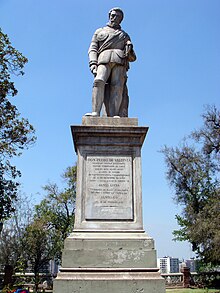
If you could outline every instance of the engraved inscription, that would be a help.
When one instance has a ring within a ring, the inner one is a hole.
[[[85,216],[86,220],[133,220],[133,210],[132,187],[132,156],[87,156],[86,165],[86,185]]]

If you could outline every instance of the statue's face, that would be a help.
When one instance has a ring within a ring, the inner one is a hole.
[[[122,17],[120,12],[116,11],[113,10],[110,14],[109,18],[110,22],[113,26],[115,25],[119,25],[121,23]]]

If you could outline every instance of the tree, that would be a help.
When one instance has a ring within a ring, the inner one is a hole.
[[[48,266],[50,260],[55,260],[60,263],[61,257],[61,251],[63,247],[64,240],[73,229],[75,208],[76,186],[76,166],[67,168],[62,176],[64,180],[65,186],[62,190],[59,190],[58,185],[50,183],[45,186],[46,196],[35,208],[31,208],[31,200],[24,196],[18,197],[17,201],[13,203],[17,207],[11,218],[5,221],[0,240],[0,263],[5,266],[9,267],[8,273],[5,279],[5,285],[12,280],[11,276],[13,272],[20,272],[24,273],[27,268],[31,269],[34,273],[35,289],[38,287],[40,280],[39,276],[43,269]]]
[[[24,255],[23,240],[24,235],[26,227],[29,225],[32,219],[33,209],[31,204],[31,200],[25,195],[18,194],[17,201],[13,203],[16,207],[15,211],[10,219],[6,220],[3,227],[0,239],[0,264],[5,268],[4,285],[8,285],[8,282],[12,279],[12,275],[13,271],[18,272],[18,266],[20,271],[22,266],[24,271],[27,265],[27,261]]]
[[[199,130],[192,132],[190,136],[185,140],[181,146],[175,148],[166,146],[162,149],[167,167],[166,177],[169,183],[174,189],[174,198],[177,204],[180,204],[183,208],[181,215],[176,215],[177,222],[181,228],[173,232],[175,240],[187,240],[192,244],[192,248],[205,263],[210,263],[214,265],[219,264],[220,246],[220,236],[219,232],[220,228],[220,215],[219,217],[220,203],[219,161],[220,149],[220,111],[214,106],[208,106],[205,113],[202,115],[204,124]]]
[[[20,117],[20,114],[16,106],[11,104],[9,98],[14,97],[18,92],[12,80],[11,81],[12,76],[24,75],[23,67],[28,60],[18,51],[12,46],[7,35],[3,33],[0,28],[0,233],[2,228],[4,220],[11,216],[11,215],[14,210],[13,201],[17,199],[18,183],[15,179],[22,175],[18,169],[10,163],[10,158],[21,155],[21,151],[31,145],[35,140],[33,125],[29,124],[28,120]]]
[[[53,183],[47,184],[44,188],[47,194],[40,204],[35,206],[35,212],[33,221],[26,229],[23,239],[23,246],[24,254],[31,265],[32,271],[34,272],[35,286],[35,290],[37,291],[40,280],[39,275],[43,268],[48,265],[50,260],[54,260],[60,263],[61,257],[61,253],[65,239],[72,230],[74,222],[75,203],[76,191],[76,166],[68,167],[62,176],[66,185],[63,190],[59,190],[58,185]]]
[[[63,190],[59,190],[58,185],[53,183],[50,183],[43,187],[46,192],[46,197],[42,200],[40,204],[36,206],[36,213],[35,218],[43,219],[47,226],[47,231],[51,234],[51,238],[53,242],[53,257],[57,262],[61,262],[61,253],[65,239],[68,235],[73,229],[75,208],[76,188],[76,166],[67,168],[62,176],[66,185],[66,186]]]
[[[206,112],[202,114],[203,119],[204,121],[204,125],[199,130],[192,133],[192,137],[198,142],[202,142],[203,146],[202,150],[203,150],[204,154],[209,155],[214,155],[215,159],[220,160],[220,155],[219,157],[220,149],[220,113],[218,109],[214,106],[207,106]]]
[[[42,218],[38,218],[33,220],[33,221],[26,229],[23,239],[23,246],[26,257],[31,266],[32,271],[34,274],[35,292],[38,292],[38,288],[40,281],[40,273],[42,269],[50,263],[48,262],[52,259],[53,253],[53,240],[51,239],[51,235],[47,230],[47,225]]]

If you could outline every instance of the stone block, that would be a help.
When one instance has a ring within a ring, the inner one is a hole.
[[[82,267],[110,268],[114,267],[131,268],[156,268],[156,252],[153,239],[149,237],[144,233],[123,233],[123,238],[120,233],[85,233],[72,233],[65,241],[65,245],[62,257],[62,263],[63,267],[73,268]]]
[[[131,118],[123,117],[119,118],[107,117],[95,117],[83,116],[82,121],[82,125],[85,126],[109,126],[113,127],[122,126],[138,126],[138,119],[136,118]]]
[[[139,127],[136,118],[83,117],[82,126],[71,126],[75,150],[78,156],[77,171],[77,186],[76,207],[74,231],[65,241],[62,257],[62,267],[54,283],[54,293],[144,293],[165,293],[165,281],[159,274],[156,262],[156,252],[153,239],[146,234],[143,228],[142,209],[141,157],[141,149],[149,127]]]
[[[111,292],[120,293],[165,293],[165,286],[164,281],[158,272],[152,270],[141,268],[143,269],[105,269],[107,270],[102,269],[72,270],[60,273],[57,278],[54,284],[54,288],[55,292],[76,293],[113,293]]]
[[[104,126],[100,126],[102,120],[109,122],[122,119],[94,118],[89,118],[93,121],[99,120],[96,126],[71,126],[74,144],[78,157],[76,213],[74,231],[91,230],[103,230],[107,231],[112,230],[118,231],[125,230],[143,230],[142,215],[142,199],[141,166],[141,148],[148,129],[147,127],[129,126],[123,126],[119,125],[115,127],[111,124]],[[129,117],[123,119],[130,121]]]

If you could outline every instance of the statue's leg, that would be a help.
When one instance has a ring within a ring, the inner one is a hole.
[[[97,74],[94,80],[92,96],[92,108],[93,116],[96,112],[96,116],[100,116],[100,114],[104,99],[105,88],[105,84],[110,74],[110,69],[109,65],[106,65],[102,64],[98,66]]]
[[[124,86],[126,74],[126,70],[124,66],[120,65],[115,65],[112,69],[111,77],[110,90],[109,109],[110,115],[111,117],[120,115],[119,114],[119,110],[122,102],[122,97]]]
[[[128,117],[128,108],[129,102],[128,89],[126,84],[126,80],[125,82],[122,96],[122,100],[119,111],[119,116],[122,117]]]
[[[102,116],[104,117],[108,117],[110,116],[109,111],[109,103],[110,87],[108,81],[107,82],[105,85],[104,101],[102,109]]]
[[[95,79],[94,82],[93,86],[92,99],[92,108],[93,116],[96,112],[96,116],[100,116],[100,113],[104,98],[104,94],[105,82],[101,80]]]

